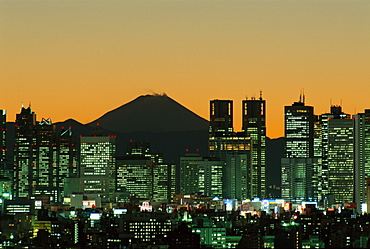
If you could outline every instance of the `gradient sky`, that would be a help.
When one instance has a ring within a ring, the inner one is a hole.
[[[8,121],[13,121],[23,102],[27,106],[30,101],[38,119],[51,117],[55,123],[71,118],[83,123],[87,123],[143,94],[164,93],[204,118],[209,118],[209,101],[213,99],[234,99],[235,129],[240,131],[241,101],[247,97],[257,97],[261,89],[267,106],[267,135],[272,138],[283,136],[283,111],[285,105],[290,105],[299,98],[300,89],[305,88],[306,104],[314,106],[316,115],[329,111],[330,104],[342,104],[344,111],[351,114],[370,108],[370,1],[314,0],[268,0],[242,1],[194,0],[190,1],[136,0],[129,1],[121,0],[42,0],[34,1],[0,0],[0,108],[8,111]]]

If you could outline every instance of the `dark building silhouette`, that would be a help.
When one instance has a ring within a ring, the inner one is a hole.
[[[246,136],[251,138],[251,144],[252,142],[251,151],[252,160],[251,171],[251,180],[250,196],[266,197],[266,116],[265,107],[266,105],[265,100],[262,99],[262,93],[261,91],[259,99],[253,98],[249,100],[245,100],[242,102],[243,108],[242,130],[246,135]]]
[[[232,100],[212,100],[210,103],[210,137],[224,137],[232,135],[233,131],[233,104]]]
[[[169,249],[186,248],[200,248],[200,235],[195,233],[192,233],[191,229],[184,223],[180,223],[177,229],[174,229],[172,232],[168,233],[168,237],[167,244],[169,245]]]

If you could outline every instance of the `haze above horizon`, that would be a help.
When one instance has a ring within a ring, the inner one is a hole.
[[[244,98],[258,97],[261,89],[266,102],[267,128],[268,138],[283,137],[284,107],[299,100],[300,89],[304,88],[307,105],[315,106],[315,114],[327,113],[331,104],[342,104],[344,112],[354,114],[370,108],[368,99],[370,72],[370,1],[347,1],[341,0],[263,1],[198,1],[140,0],[136,1],[116,0],[67,1],[27,0],[12,1],[0,0],[0,109],[7,109],[9,121],[13,121],[23,102],[26,107],[30,101],[38,119],[51,117],[56,123],[71,118],[83,123],[88,123],[141,95],[164,92],[173,99],[205,119],[209,120],[209,101],[215,99],[230,99],[234,101],[234,126],[237,131],[241,129],[241,103]]]

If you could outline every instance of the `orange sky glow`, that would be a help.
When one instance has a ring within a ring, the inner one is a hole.
[[[141,95],[155,93],[164,93],[204,118],[209,118],[209,101],[213,99],[234,99],[235,131],[241,130],[241,103],[244,98],[258,97],[260,89],[266,102],[267,128],[268,138],[283,137],[284,107],[298,101],[300,90],[304,88],[307,105],[315,106],[315,113],[320,114],[329,111],[330,104],[342,104],[344,112],[354,114],[370,108],[370,1],[319,0],[244,0],[233,1],[179,0],[138,1],[115,0],[60,0],[56,1],[42,0],[0,0],[0,109],[7,109],[7,121],[14,121],[22,103],[27,106],[30,101],[38,119],[51,117],[54,123],[72,118],[82,123],[87,123]]]

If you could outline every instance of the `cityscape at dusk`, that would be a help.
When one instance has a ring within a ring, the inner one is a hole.
[[[369,99],[370,59],[370,0],[244,0],[157,0],[74,0],[0,0],[0,248],[140,248],[161,249],[184,248],[370,248],[370,103]]]
[[[283,107],[296,100],[300,89],[305,89],[307,105],[315,106],[317,113],[329,112],[330,104],[342,104],[345,112],[353,114],[369,107],[367,94],[370,62],[370,36],[368,29],[370,22],[370,1],[349,1],[343,0],[315,1],[270,0],[254,1],[172,1],[166,0],[110,1],[30,1],[22,0],[14,1],[0,0],[0,74],[1,90],[0,107],[8,111],[8,121],[13,121],[22,103],[27,106],[30,101],[41,117],[52,118],[55,123],[71,118],[83,123],[90,122],[106,112],[132,100],[141,94],[165,93],[202,117],[208,119],[207,102],[212,99],[228,99],[239,100],[252,97],[262,90],[267,101],[267,135],[271,138],[283,137]],[[236,130],[241,130],[241,121],[238,114],[235,121]],[[235,113],[241,113],[241,106],[235,104]]]

